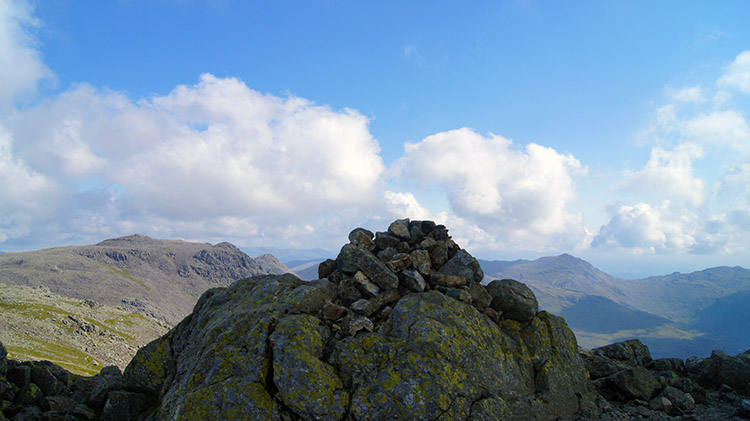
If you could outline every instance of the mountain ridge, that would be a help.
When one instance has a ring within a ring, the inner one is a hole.
[[[143,235],[135,234],[104,240],[94,245],[59,247],[0,255],[0,283],[34,287],[42,284],[55,293],[77,299],[89,299],[112,306],[120,306],[151,315],[174,325],[191,311],[200,294],[212,287],[228,285],[237,280],[255,275],[284,273],[291,270],[271,256],[254,259],[229,242],[223,242],[215,245],[177,240],[156,239]]]
[[[591,347],[633,337],[639,337],[652,347],[657,355],[688,357],[682,353],[684,349],[701,350],[702,355],[710,353],[713,347],[740,350],[750,345],[747,341],[736,341],[741,336],[736,333],[728,336],[718,334],[722,323],[715,323],[708,329],[699,323],[701,312],[722,298],[744,291],[750,291],[750,271],[740,266],[719,266],[683,274],[679,272],[633,280],[620,279],[605,273],[584,260],[568,254],[548,256],[534,260],[494,261],[479,260],[488,278],[510,278],[522,280],[534,290],[542,307],[556,314],[570,316],[570,324],[582,344]],[[634,320],[628,327],[615,333],[602,325],[612,314],[631,314]],[[652,320],[665,319],[670,322],[660,326],[638,325],[635,320]],[[723,309],[719,306],[710,317],[726,321],[732,320],[730,315],[716,315]],[[592,297],[596,305],[575,307],[586,297]],[[590,330],[592,324],[586,322],[586,318],[600,321],[598,330]]]

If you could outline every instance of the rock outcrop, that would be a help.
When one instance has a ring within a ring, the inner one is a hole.
[[[709,391],[708,377],[742,375],[747,356],[727,357],[718,353],[705,361],[653,360],[648,349],[635,340],[581,353],[574,336],[563,319],[539,310],[533,294],[524,284],[504,279],[484,287],[480,265],[451,239],[446,228],[428,221],[398,220],[385,233],[356,228],[336,259],[321,263],[317,281],[304,282],[292,275],[265,275],[238,281],[227,287],[210,289],[201,296],[192,313],[165,335],[141,348],[123,373],[111,366],[92,378],[73,376],[50,363],[19,363],[7,359],[0,344],[0,394],[3,404],[0,419],[68,419],[203,420],[207,419],[330,420],[451,420],[636,418],[640,417],[666,418],[691,414],[695,417],[743,414],[742,388],[725,384]],[[734,403],[709,408],[706,404],[732,398]]]
[[[602,419],[631,419],[635,418],[658,419],[690,419],[705,420],[728,419],[746,419],[750,414],[742,408],[750,403],[747,398],[750,381],[750,351],[731,357],[720,351],[714,351],[710,358],[703,359],[695,357],[686,361],[676,358],[652,359],[649,349],[638,340],[635,339],[581,352],[593,383],[601,395],[608,401],[603,407]]]

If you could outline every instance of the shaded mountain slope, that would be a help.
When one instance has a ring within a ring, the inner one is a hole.
[[[750,270],[740,267],[717,267],[686,274],[679,273],[636,280],[624,280],[613,277],[597,269],[584,260],[565,254],[559,256],[545,257],[532,261],[479,261],[489,279],[510,278],[523,280],[534,290],[543,308],[566,317],[582,345],[591,347],[638,336],[654,350],[656,356],[674,356],[707,355],[714,349],[735,350],[750,346],[750,329],[741,317],[746,295],[741,294],[723,305],[715,303],[723,297],[750,290]]]
[[[20,253],[7,253],[0,255],[0,283],[25,286],[46,286],[54,293],[78,299],[88,299],[112,306],[121,306],[151,315],[172,324],[176,323],[189,313],[200,294],[212,287],[228,285],[237,280],[255,275],[289,271],[286,267],[270,255],[257,261],[227,242],[214,245],[194,243],[177,240],[161,240],[139,235],[132,235],[103,241],[95,245],[63,247]]]

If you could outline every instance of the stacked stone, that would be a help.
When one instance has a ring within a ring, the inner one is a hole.
[[[533,293],[526,285],[512,280],[494,281],[487,286],[481,284],[484,274],[477,260],[455,243],[451,238],[446,227],[431,221],[411,221],[407,218],[392,222],[386,232],[372,232],[363,228],[356,228],[349,235],[349,243],[343,246],[336,260],[329,259],[321,263],[318,269],[320,279],[326,279],[336,285],[336,299],[326,304],[323,310],[323,318],[334,322],[343,331],[353,335],[362,330],[373,331],[382,321],[386,320],[394,303],[407,294],[436,290],[448,296],[472,305],[495,321],[505,317],[527,322],[532,320],[538,309],[538,305]]]

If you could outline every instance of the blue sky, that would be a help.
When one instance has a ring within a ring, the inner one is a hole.
[[[356,225],[382,231],[396,217],[432,218],[446,224],[460,244],[479,257],[503,259],[529,258],[566,252],[582,257],[611,273],[635,276],[750,263],[750,101],[750,6],[745,2],[471,2],[407,2],[293,1],[268,2],[175,0],[45,1],[0,0],[0,250],[11,251],[90,242],[135,232],[163,238],[233,242],[243,247],[269,246],[338,249]]]

